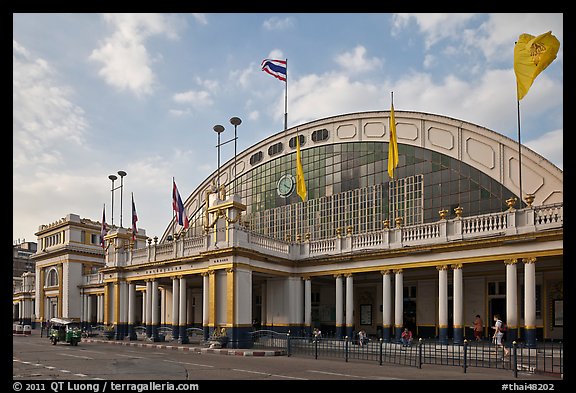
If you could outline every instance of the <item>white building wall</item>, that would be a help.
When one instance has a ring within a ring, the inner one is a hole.
[[[215,271],[216,295],[215,299],[216,303],[216,324],[219,325],[227,324],[227,272],[223,269]]]
[[[234,273],[235,277],[235,297],[236,301],[235,304],[236,308],[234,313],[235,317],[234,324],[245,325],[251,325],[252,321],[252,271],[237,268]]]
[[[80,289],[77,287],[82,284],[82,264],[75,262],[63,262],[62,277],[59,279],[63,279],[62,293],[63,297],[62,310],[62,317],[67,318],[80,318],[82,309],[81,302]]]

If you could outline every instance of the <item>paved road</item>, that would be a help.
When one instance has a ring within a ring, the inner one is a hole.
[[[385,380],[439,380],[498,381],[499,386],[504,382],[521,384],[540,381],[562,385],[564,381],[556,377],[520,373],[515,379],[511,371],[499,369],[471,368],[465,374],[460,367],[425,365],[420,369],[412,367],[392,365],[379,365],[375,362],[353,360],[346,362],[340,359],[320,359],[298,356],[237,356],[152,348],[112,345],[100,342],[81,342],[77,347],[60,343],[54,346],[45,338],[40,338],[38,334],[27,336],[13,336],[13,379],[18,381],[49,380],[117,381],[124,380],[171,380],[188,381],[227,380],[246,381],[267,380],[271,381],[338,380],[370,381]]]

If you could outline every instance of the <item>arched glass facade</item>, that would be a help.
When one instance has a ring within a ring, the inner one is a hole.
[[[383,229],[384,220],[389,219],[391,228],[397,215],[403,217],[403,226],[438,221],[440,210],[448,210],[447,218],[455,217],[454,208],[461,206],[464,216],[497,212],[507,210],[506,199],[516,195],[487,175],[463,162],[443,154],[415,146],[399,144],[399,164],[395,171],[396,180],[391,182],[387,172],[388,142],[350,142],[309,147],[313,142],[300,136],[302,160],[309,200],[303,203],[290,183],[295,181],[296,169],[295,148],[291,142],[286,146],[276,146],[285,153],[277,158],[255,167],[238,178],[227,188],[240,196],[247,207],[246,220],[251,228],[268,235],[284,239],[309,233],[312,239],[333,237],[338,227],[344,232],[350,225],[355,233]],[[202,224],[199,213],[193,225],[200,229]],[[269,154],[266,150],[253,155]]]

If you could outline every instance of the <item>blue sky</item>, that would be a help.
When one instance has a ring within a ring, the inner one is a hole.
[[[130,196],[133,192],[139,219],[138,224],[148,235],[161,237],[172,216],[171,183],[174,176],[183,200],[217,167],[215,123],[224,125],[223,141],[234,136],[230,117],[239,116],[243,122],[238,128],[238,153],[284,128],[284,83],[261,71],[260,64],[264,58],[288,59],[288,128],[316,119],[347,113],[390,109],[390,91],[394,92],[394,110],[419,111],[463,119],[517,140],[517,106],[512,48],[521,33],[538,35],[551,30],[561,43],[557,59],[537,77],[525,98],[520,103],[522,143],[563,169],[563,14],[455,14],[319,13],[113,14],[17,13],[13,15],[13,239],[34,241],[39,225],[50,223],[70,213],[100,221],[105,203],[108,224],[111,220],[111,183],[107,176],[124,169],[123,226],[130,227]],[[222,147],[222,163],[233,157],[233,142]],[[114,224],[120,224],[120,194],[115,193]]]

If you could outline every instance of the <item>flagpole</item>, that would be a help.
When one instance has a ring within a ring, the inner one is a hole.
[[[288,61],[286,58],[286,72],[285,91],[285,105],[284,124],[284,130],[287,130],[287,86],[288,80],[287,61]]]
[[[396,186],[397,183],[396,182],[394,177],[393,176],[392,180],[395,192],[395,201],[394,208],[395,206],[394,217],[394,221],[398,216],[398,189]],[[393,91],[391,91],[391,108],[393,108]],[[395,221],[394,223],[393,225],[395,225]],[[392,134],[389,135],[392,136]],[[390,145],[389,148],[390,150]]]
[[[517,113],[518,135],[518,150],[519,172],[519,208],[522,208],[522,174],[521,153],[521,139],[520,126],[520,102],[521,101],[517,100]]]
[[[172,230],[172,237],[174,240],[175,232],[175,222],[176,218],[175,217],[175,212],[174,207],[173,205],[172,212],[173,218],[172,223],[173,221]],[[172,194],[172,199],[174,205],[174,187],[175,181],[173,176]]]

